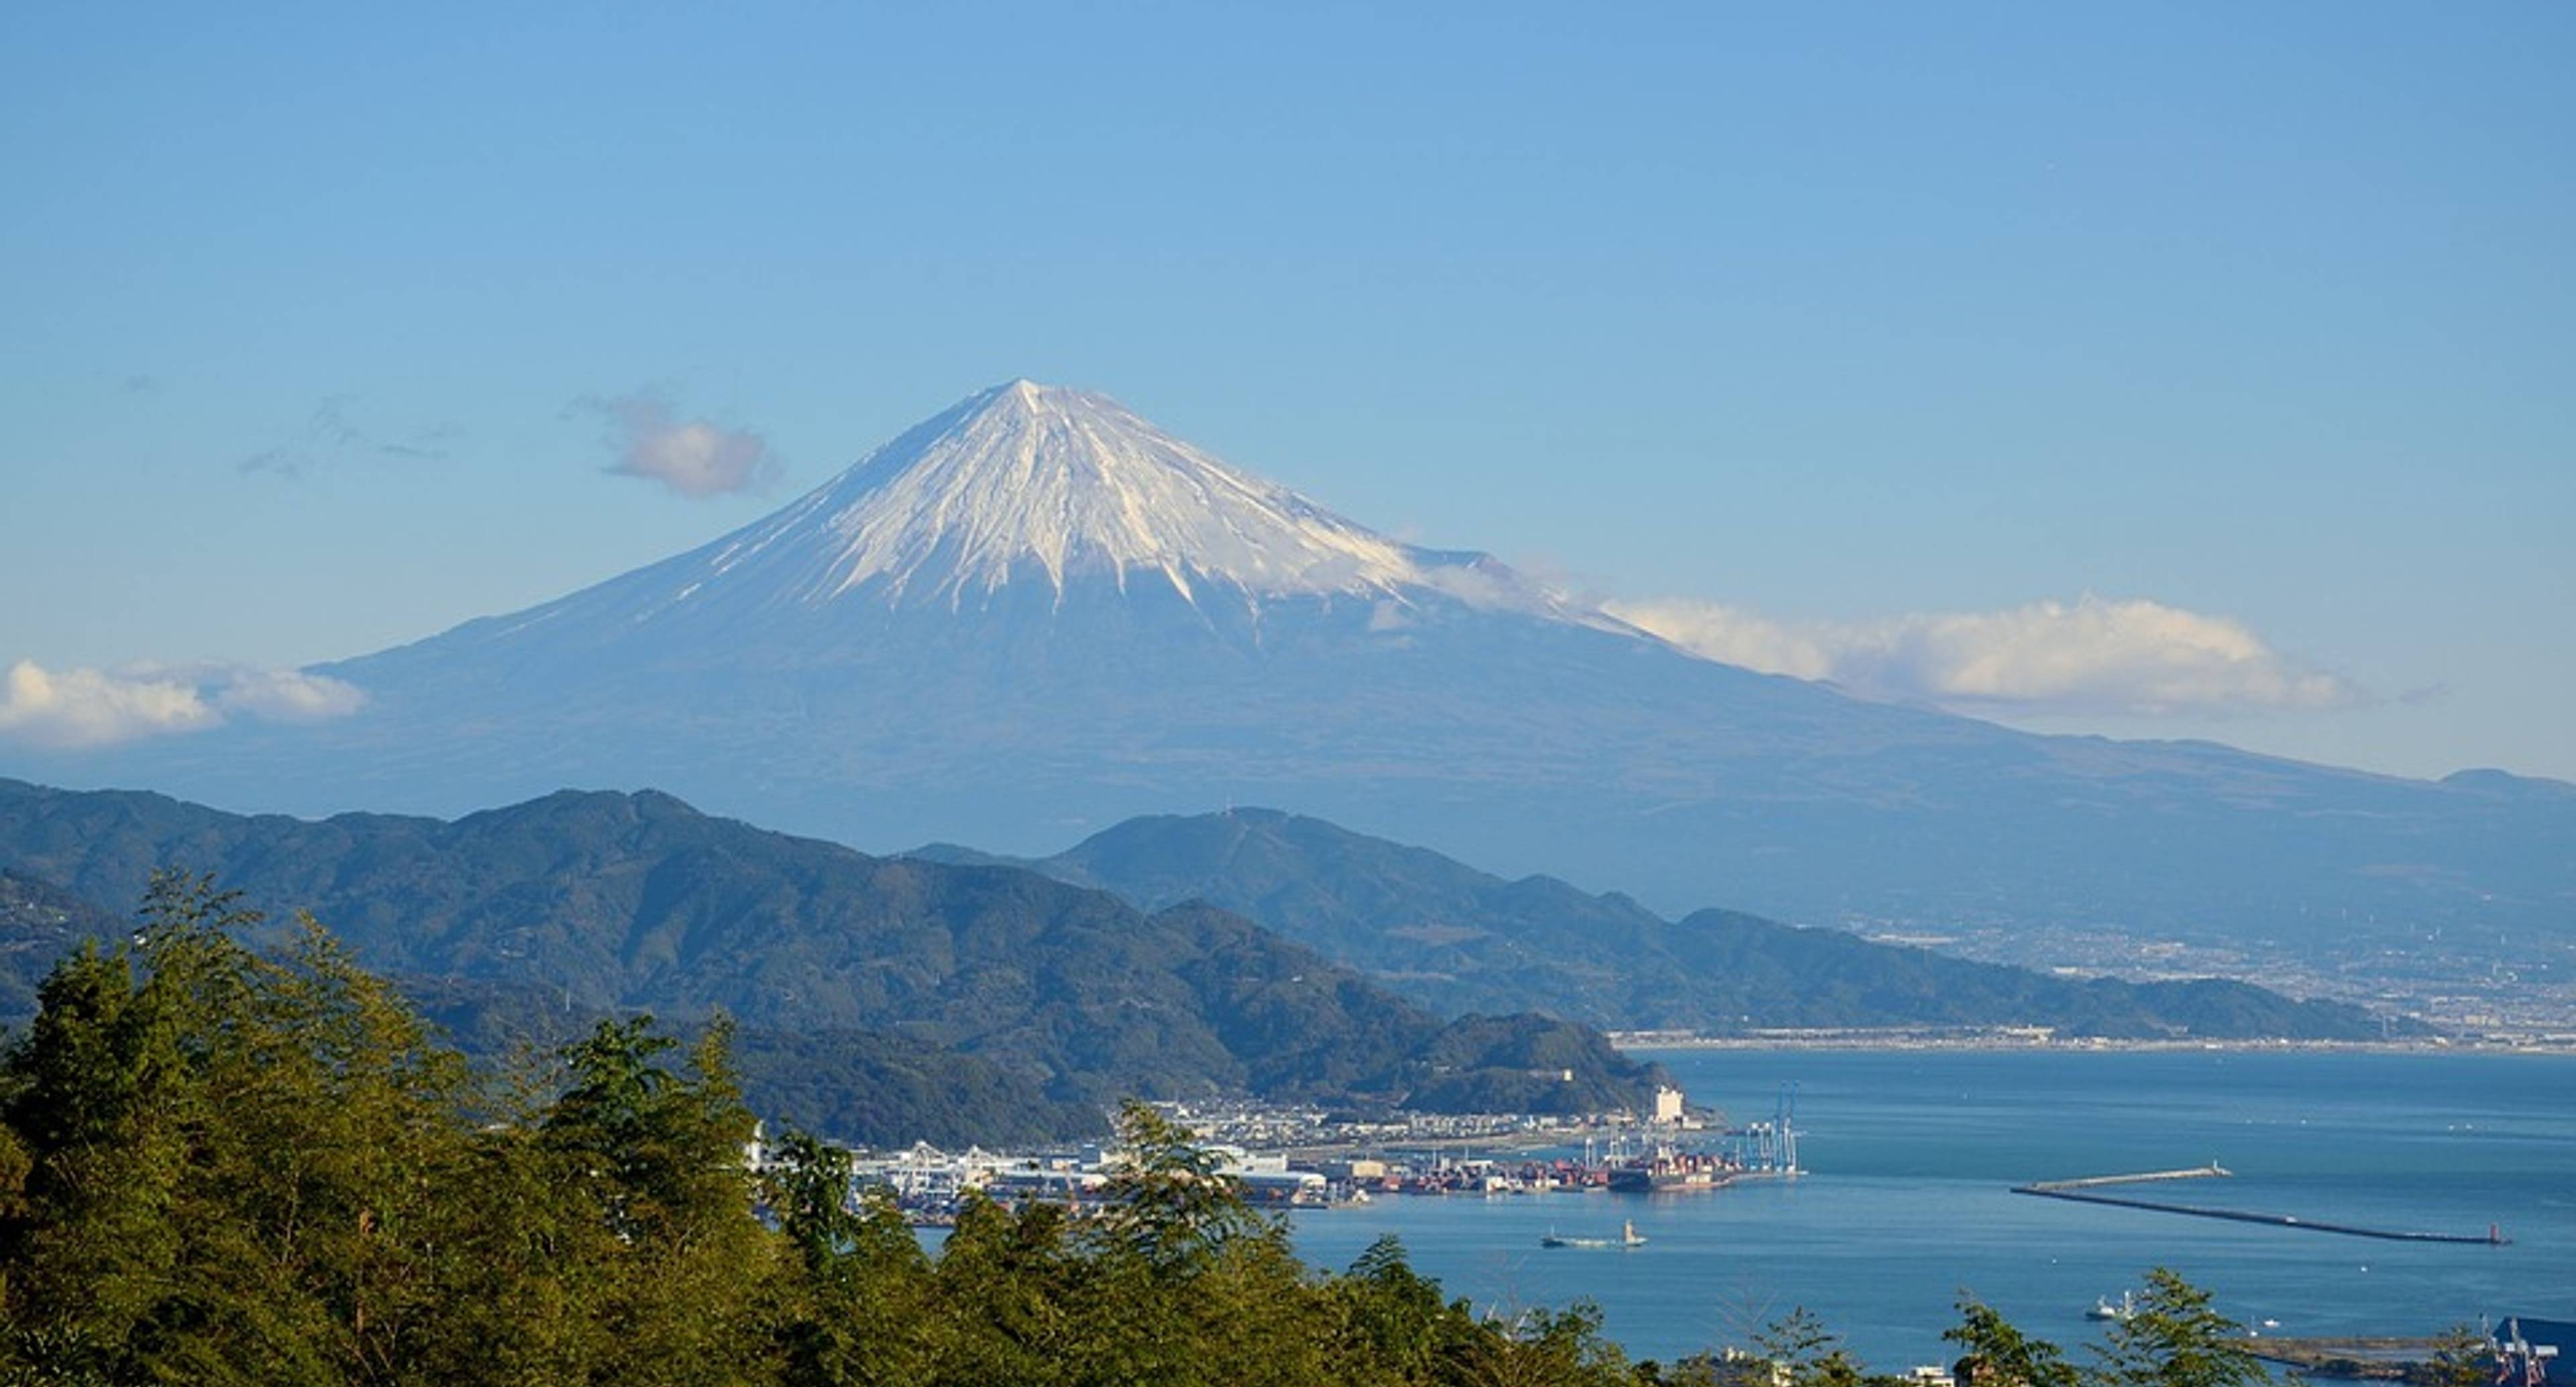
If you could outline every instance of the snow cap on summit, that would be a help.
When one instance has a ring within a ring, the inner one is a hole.
[[[1123,585],[1138,571],[1154,575],[1194,601],[1204,583],[1230,584],[1255,595],[1389,592],[1424,581],[1422,555],[1175,439],[1107,396],[1016,379],[981,392],[893,441],[751,533],[735,546],[806,552],[824,575],[806,596],[823,599],[863,588],[883,590],[891,600],[962,596],[1040,574],[1060,591],[1074,574],[1096,573]]]

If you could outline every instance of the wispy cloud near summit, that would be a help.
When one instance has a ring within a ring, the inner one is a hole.
[[[2362,700],[2350,682],[2282,657],[2240,622],[2140,599],[2108,600],[2088,594],[2072,603],[2045,601],[1993,612],[1913,614],[1856,623],[1783,623],[1742,607],[1689,599],[1611,602],[1604,609],[1695,654],[1761,671],[1835,682],[1863,696],[1938,704],[1966,710],[2155,715],[2342,707]]]
[[[684,497],[701,498],[763,490],[780,476],[783,466],[762,435],[749,430],[724,427],[705,419],[682,419],[672,401],[660,395],[642,391],[614,397],[585,397],[574,409],[599,414],[609,425],[608,443],[618,455],[605,471],[657,481]]]
[[[418,429],[400,438],[384,438],[353,420],[358,397],[343,394],[323,398],[300,428],[268,447],[235,461],[235,470],[244,475],[266,474],[289,481],[302,481],[313,471],[367,457],[425,461],[445,461],[459,432],[453,424],[440,424]]]

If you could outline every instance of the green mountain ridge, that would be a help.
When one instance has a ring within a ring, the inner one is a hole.
[[[2372,1040],[2389,1033],[2379,1017],[2346,1004],[2295,1000],[2250,983],[2218,979],[2146,982],[2067,978],[1713,908],[1668,921],[1623,894],[1593,894],[1546,875],[1506,881],[1432,851],[1349,831],[1323,820],[1265,809],[1233,809],[1220,814],[1131,818],[1030,866],[1072,883],[1113,891],[1147,909],[1194,898],[1240,913],[1373,976],[1418,1003],[1445,1012],[1533,1008],[1596,1026],[1724,1032],[1769,1027],[2048,1025],[2076,1035],[2129,1038]],[[919,850],[924,860],[1002,860],[945,844]]]
[[[460,1034],[497,1038],[543,1030],[536,1018],[647,1011],[687,1023],[724,1010],[746,1027],[746,1076],[787,1086],[801,1057],[845,1064],[838,1089],[805,1095],[809,1113],[919,1108],[923,1085],[939,1080],[1062,1127],[1124,1095],[1434,1103],[1523,1086],[1529,1066],[1511,1057],[1542,1041],[1575,1057],[1576,1078],[1528,1095],[1528,1110],[1569,1111],[1640,1104],[1657,1072],[1617,1055],[1597,1033],[1541,1016],[1478,1020],[1504,1037],[1459,1052],[1455,1026],[1242,918],[1196,903],[1143,913],[1114,896],[1018,869],[885,859],[700,814],[669,795],[568,791],[454,821],[353,813],[314,823],[280,816],[242,817],[139,792],[62,792],[0,779],[0,867],[100,908],[137,899],[157,866],[209,872],[281,927],[293,910],[307,909],[338,933],[364,965],[452,995],[440,1018]],[[52,961],[33,946],[0,954],[19,973]],[[921,1132],[843,1129],[843,1138],[908,1140]]]

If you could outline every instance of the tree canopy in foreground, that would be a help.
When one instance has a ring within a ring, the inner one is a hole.
[[[646,1018],[616,1020],[504,1078],[480,1076],[308,918],[288,951],[265,957],[239,942],[246,914],[204,879],[160,877],[129,942],[76,951],[43,982],[37,1019],[0,1060],[0,1383],[1057,1384],[1715,1384],[1846,1387],[1866,1374],[1810,1316],[1793,1316],[1753,1354],[1630,1363],[1586,1304],[1502,1318],[1447,1296],[1385,1239],[1340,1274],[1309,1269],[1293,1256],[1283,1223],[1251,1210],[1184,1131],[1132,1103],[1120,1119],[1128,1158],[1101,1212],[974,1203],[933,1257],[887,1199],[851,1200],[847,1152],[792,1134],[761,1176],[743,1158],[754,1120],[740,1098],[722,1025],[684,1054]],[[2137,1320],[2116,1330],[2099,1366],[2080,1370],[1972,1302],[1953,1334],[1988,1381],[2039,1387],[2242,1387],[2263,1375],[2204,1294],[2159,1273]]]

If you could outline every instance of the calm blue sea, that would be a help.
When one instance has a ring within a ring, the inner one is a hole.
[[[1608,1331],[1638,1356],[1665,1358],[1747,1338],[1752,1328],[1802,1305],[1819,1313],[1871,1366],[1892,1369],[1951,1358],[1938,1333],[1955,1321],[1954,1298],[1969,1289],[2031,1332],[2075,1349],[2098,1338],[2082,1312],[2161,1264],[2214,1291],[2220,1308],[2250,1325],[2277,1319],[2280,1335],[2415,1334],[2509,1312],[2576,1320],[2576,1057],[2428,1054],[1696,1051],[1653,1052],[1699,1102],[1747,1119],[1768,1116],[1780,1084],[1796,1083],[1806,1178],[1676,1196],[1566,1195],[1381,1199],[1371,1206],[1298,1215],[1298,1250],[1317,1264],[1340,1266],[1389,1231],[1453,1294],[1505,1308],[1592,1299],[1605,1310]],[[2375,1226],[2473,1234],[2499,1222],[2511,1246],[2405,1244],[2015,1196],[2006,1187],[2027,1180],[2193,1166],[2216,1160],[2234,1177],[2127,1188],[2147,1197]],[[1610,1235],[1630,1216],[1651,1242],[1637,1251],[1540,1249],[1543,1233]]]

